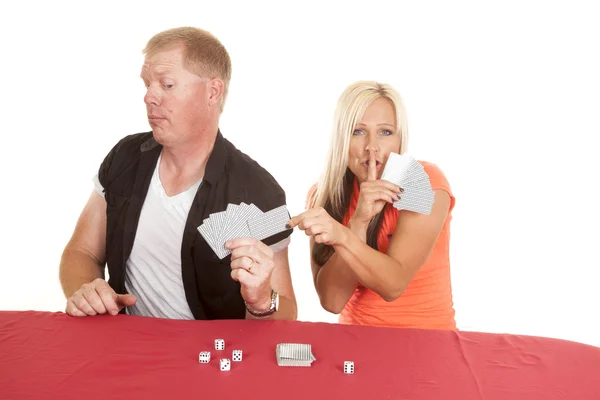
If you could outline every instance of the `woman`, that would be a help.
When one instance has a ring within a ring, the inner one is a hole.
[[[398,211],[392,203],[402,196],[402,188],[380,178],[390,153],[405,153],[407,145],[407,121],[403,102],[399,94],[389,85],[375,82],[361,81],[350,85],[340,97],[335,115],[334,129],[326,168],[321,179],[308,194],[306,211],[290,220],[290,228],[297,226],[310,236],[311,261],[314,283],[323,308],[338,315],[340,323],[380,326],[456,330],[451,288],[449,255],[450,222],[455,200],[443,172],[434,164],[420,161],[429,177],[435,195],[431,213],[427,215],[408,211]]]

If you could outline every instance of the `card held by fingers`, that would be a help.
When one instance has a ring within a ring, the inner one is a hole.
[[[224,246],[226,242],[233,239],[247,237],[251,237],[261,240],[277,234],[288,229],[286,225],[290,218],[286,205],[280,206],[266,212],[261,211],[255,204],[247,204],[242,202],[238,205],[229,203],[224,211],[212,213],[197,229],[216,255],[221,259],[226,257],[232,252]]]
[[[406,154],[400,155],[396,153],[390,153],[384,170],[382,174],[381,178],[399,186],[404,191],[400,195],[400,199],[394,202],[394,207],[399,210],[405,210],[430,215],[434,200],[434,195],[429,178],[423,166],[411,156]]]

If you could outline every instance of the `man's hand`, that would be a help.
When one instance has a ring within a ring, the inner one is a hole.
[[[80,317],[101,314],[107,314],[116,315],[125,307],[134,305],[136,301],[135,296],[129,294],[125,295],[116,294],[115,292],[108,284],[105,280],[98,278],[91,282],[85,284],[68,299],[65,312],[70,315]]]
[[[241,283],[241,294],[248,306],[257,311],[265,311],[269,309],[271,304],[271,276],[274,269],[273,252],[270,248],[260,241],[253,238],[237,238],[226,243],[226,247],[232,251],[231,258],[231,278]]]

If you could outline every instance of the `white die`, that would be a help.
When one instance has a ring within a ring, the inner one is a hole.
[[[344,373],[347,374],[354,374],[354,362],[352,361],[345,361],[344,364]]]
[[[202,351],[199,355],[199,362],[202,363],[210,363],[211,353],[206,351]]]
[[[225,344],[223,339],[215,339],[215,349],[218,350],[224,350],[225,348]]]
[[[220,359],[220,370],[223,371],[229,371],[230,369],[230,360],[228,359]]]
[[[232,360],[235,361],[239,362],[242,361],[242,350],[233,350],[232,356]]]

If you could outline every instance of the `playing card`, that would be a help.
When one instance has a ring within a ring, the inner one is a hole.
[[[232,221],[235,221],[235,216],[239,208],[246,205],[242,202],[240,205],[232,204],[228,204],[228,205],[225,211],[225,215],[223,223],[223,228],[217,242],[224,243],[225,241],[223,238],[227,235],[231,227]]]
[[[432,190],[422,189],[408,189],[402,194],[400,199],[394,203],[394,207],[400,210],[406,210],[429,215],[434,201],[434,193]]]
[[[263,213],[261,210],[253,204],[247,205],[243,203],[239,207],[233,219],[229,223],[229,228],[227,228],[227,233],[222,237],[217,246],[218,250],[216,253],[221,260],[231,253],[230,249],[225,248],[225,243],[231,239],[243,237],[250,237],[251,235],[247,225],[247,220]]]
[[[429,178],[422,165],[415,160],[412,161],[406,168],[398,181],[399,185],[405,185],[411,183],[416,182],[427,181],[422,183],[426,184],[429,182]]]
[[[216,254],[217,250],[217,244],[212,232],[213,232],[211,225],[212,225],[212,221],[208,218],[203,221],[203,222],[198,228],[198,230],[203,237]]]
[[[400,195],[400,199],[394,202],[394,207],[400,210],[405,210],[430,215],[434,200],[434,193],[431,187],[429,177],[421,164],[411,156],[406,154],[400,155],[396,153],[390,153],[383,172],[381,178],[397,185],[404,190]]]
[[[286,205],[281,206],[262,214],[256,216],[248,220],[248,226],[250,231],[250,235],[258,240],[262,240],[287,229],[286,225],[290,218]]]
[[[386,180],[393,183],[396,183],[401,181],[407,168],[411,165],[412,158],[407,156],[402,156],[396,153],[390,153],[390,154],[386,163],[386,166],[382,174],[381,179]]]
[[[218,240],[222,229],[225,215],[225,211],[217,212],[209,215],[209,220],[211,221],[209,226],[211,229],[211,236],[216,244],[219,244]]]

